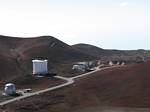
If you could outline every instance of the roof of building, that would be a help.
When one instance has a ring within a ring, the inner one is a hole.
[[[8,83],[4,86],[16,86],[12,83]]]
[[[36,60],[32,60],[32,62],[47,62],[49,60],[42,60],[34,59]]]

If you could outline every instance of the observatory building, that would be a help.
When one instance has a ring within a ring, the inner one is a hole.
[[[42,75],[48,74],[48,67],[47,69],[48,60],[32,60],[33,66],[33,74]]]
[[[87,62],[79,62],[75,64],[74,64],[72,68],[72,69],[77,71],[86,72],[89,68],[89,67]]]
[[[12,95],[16,94],[16,88],[14,84],[13,83],[9,83],[5,85],[4,91],[6,95]]]

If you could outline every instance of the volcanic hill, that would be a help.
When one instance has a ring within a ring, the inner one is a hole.
[[[92,45],[86,44],[80,43],[82,44],[76,44],[71,46],[73,47],[88,55],[95,56],[100,59],[106,62],[107,61],[113,60],[116,61],[123,61],[123,60],[127,62],[136,62],[139,58],[147,60],[145,61],[150,60],[150,50],[145,50],[141,49],[135,50],[119,50],[107,49],[103,49]]]
[[[49,68],[51,69],[55,67],[55,64],[65,63],[69,62],[78,61],[84,60],[93,59],[93,57],[83,53],[80,51],[55,38],[51,36],[44,36],[33,38],[22,38],[14,37],[2,36],[1,34],[0,39],[0,82],[1,84],[4,80],[7,81],[12,80],[16,78],[21,77],[25,75],[33,73],[32,72],[32,59],[48,59],[49,61]]]
[[[13,80],[19,77],[20,78],[25,75],[33,73],[32,72],[32,59],[48,59],[49,61],[49,66],[48,64],[49,70],[58,71],[56,70],[62,68],[60,64],[65,63],[71,63],[76,61],[80,61],[91,60],[100,59],[104,61],[117,60],[134,61],[135,63],[136,57],[143,57],[148,59],[150,56],[150,51],[141,50],[129,51],[111,50],[107,50],[99,48],[98,47],[86,44],[79,44],[71,46],[51,36],[45,36],[26,38],[11,37],[5,36],[0,35],[0,83]],[[67,72],[64,69],[65,73]],[[66,68],[68,68],[68,64],[67,66]]]

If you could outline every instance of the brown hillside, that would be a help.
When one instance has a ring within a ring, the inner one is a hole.
[[[9,110],[9,112],[45,112],[49,111],[54,112],[76,112],[76,110],[80,110],[81,111],[83,109],[87,110],[91,108],[102,107],[135,107],[139,108],[140,107],[145,107],[150,108],[150,88],[149,84],[150,76],[150,72],[149,65],[150,67],[150,62],[146,62],[146,63],[120,67],[116,68],[113,68],[101,71],[98,72],[89,76],[81,78],[76,80],[76,83],[68,87],[51,92],[47,93],[27,99],[23,101],[16,102],[12,104],[7,105],[4,109],[5,110]]]
[[[133,63],[137,61],[137,58],[144,58],[146,61],[150,59],[150,50],[141,50],[143,49],[135,50],[120,50],[104,49],[91,45],[87,44],[76,44],[72,46],[72,47],[77,49],[86,54],[89,55],[95,56],[99,58],[105,62],[106,61],[114,60],[115,61],[123,61],[131,63],[131,62]]]
[[[0,36],[0,82],[3,82],[4,80],[8,81],[18,77],[21,77],[25,75],[33,73],[32,72],[32,59],[48,59],[49,61],[49,69],[55,68],[55,64],[64,63],[80,60],[93,59],[93,57],[87,55],[75,49],[59,40],[53,37],[49,36],[44,36],[33,38],[20,38],[14,37]]]

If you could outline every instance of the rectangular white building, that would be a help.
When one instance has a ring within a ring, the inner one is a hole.
[[[40,74],[38,75],[42,74],[40,75],[48,74],[48,69],[47,64],[48,66],[48,60],[32,60],[33,66],[33,74]]]

